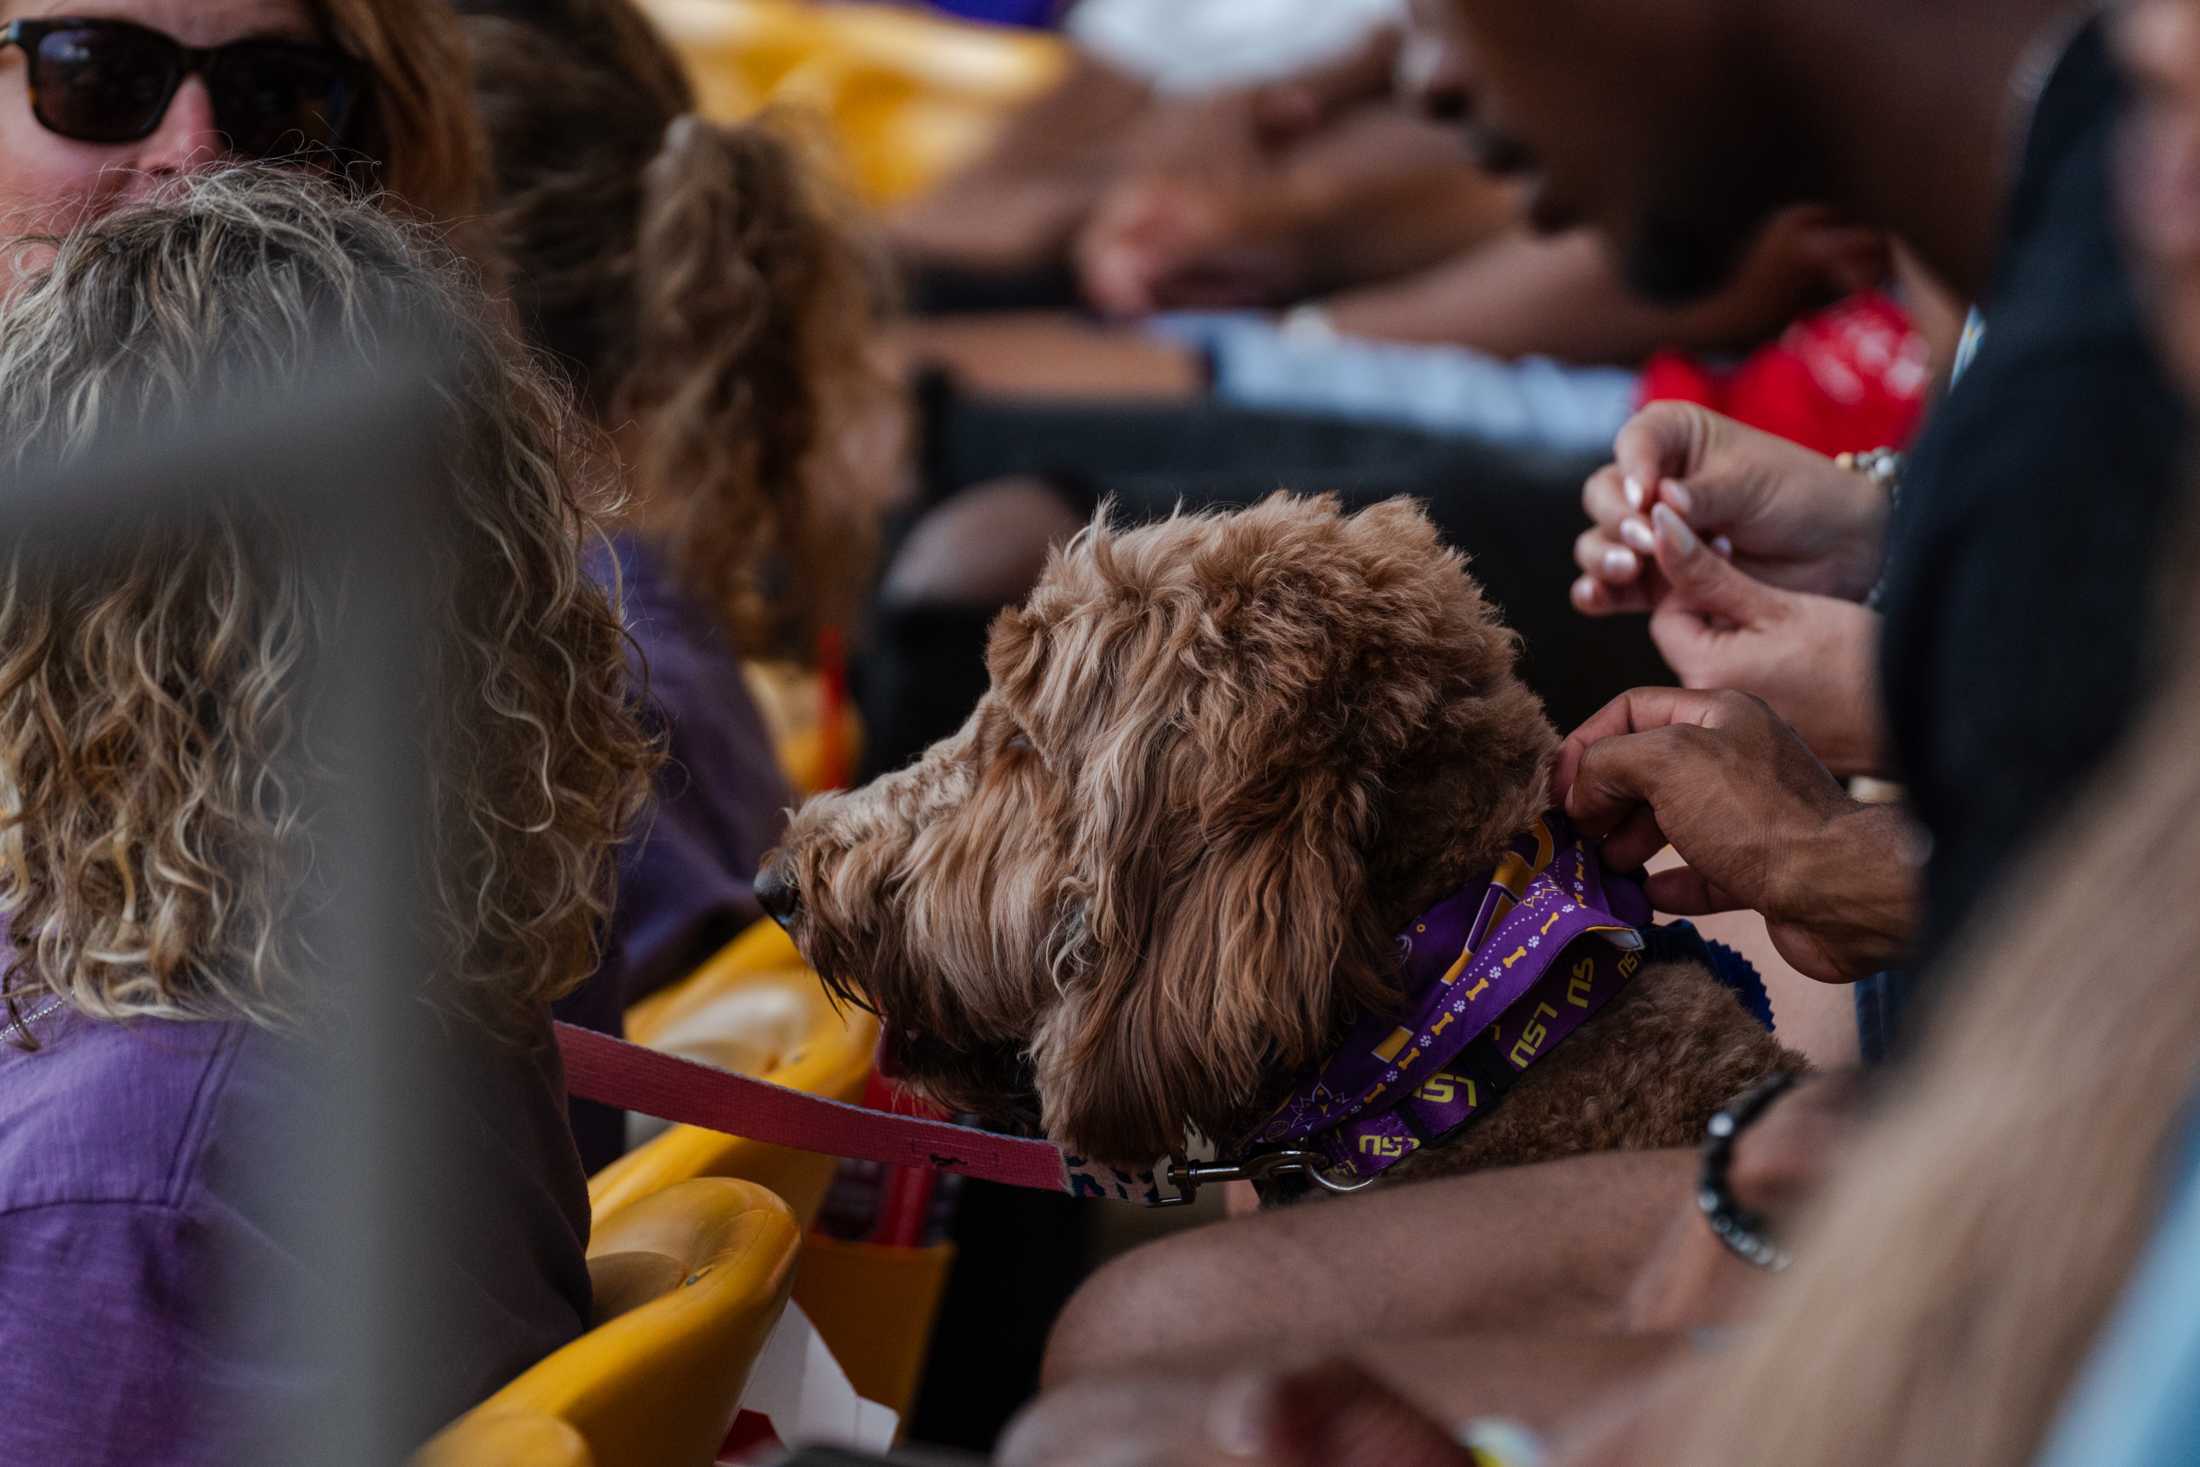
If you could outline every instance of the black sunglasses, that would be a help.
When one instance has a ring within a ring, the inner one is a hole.
[[[275,40],[243,40],[212,48],[191,48],[160,32],[117,19],[15,20],[0,30],[0,49],[17,45],[29,59],[28,86],[35,118],[45,129],[65,138],[96,144],[122,144],[149,137],[160,125],[186,76],[202,76],[211,98],[216,121],[238,155],[261,159],[344,145],[351,119],[367,86],[367,70],[353,58],[325,46]]]

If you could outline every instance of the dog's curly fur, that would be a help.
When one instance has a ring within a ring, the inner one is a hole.
[[[1516,671],[1519,644],[1415,504],[1392,500],[1347,517],[1333,499],[1278,496],[1240,513],[1186,515],[1125,532],[1100,519],[1054,558],[1026,606],[999,618],[988,649],[992,686],[965,727],[910,768],[854,793],[819,797],[800,812],[768,870],[795,904],[787,922],[806,956],[841,994],[883,1012],[902,1075],[943,1103],[998,1125],[1031,1124],[1085,1154],[1143,1165],[1186,1145],[1187,1128],[1228,1143],[1261,1119],[1363,1012],[1397,1003],[1395,934],[1430,905],[1485,871],[1544,808],[1557,735]],[[1415,1158],[1400,1175],[1694,1141],[1713,1108],[1787,1058],[1700,966],[1658,963],[1453,1143]]]

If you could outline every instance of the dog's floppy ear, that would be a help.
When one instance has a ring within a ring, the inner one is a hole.
[[[1124,536],[1096,526],[1060,561],[1027,610],[1003,620],[993,645],[994,678],[1067,782],[1070,865],[1062,883],[1053,976],[1061,994],[1033,1039],[1032,1060],[1049,1133],[1109,1161],[1143,1163],[1182,1143],[1186,1125],[1225,1142],[1273,1077],[1313,1062],[1347,1010],[1388,1000],[1393,944],[1369,898],[1367,868],[1393,779],[1439,703],[1433,685],[1393,667],[1407,642],[1431,638],[1443,598],[1456,595],[1461,573],[1410,507],[1346,520],[1330,500],[1276,500],[1234,516],[1179,520]]]
[[[1116,807],[1096,852],[1114,853],[1089,865],[1070,907],[1059,969],[1065,995],[1035,1037],[1032,1053],[1047,1131],[1098,1157],[1126,1164],[1149,1162],[1184,1145],[1186,1126],[1226,1142],[1268,1080],[1316,1060],[1344,1004],[1381,1001],[1386,936],[1369,929],[1362,848],[1370,833],[1366,792],[1316,776],[1289,791],[1270,791],[1275,806],[1256,821],[1171,833],[1154,827],[1184,813]]]

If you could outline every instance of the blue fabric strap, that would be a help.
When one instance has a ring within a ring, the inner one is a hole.
[[[1760,974],[1747,958],[1728,946],[1705,938],[1690,922],[1678,921],[1648,929],[1645,933],[1648,955],[1654,960],[1699,962],[1708,967],[1719,982],[1734,994],[1738,1003],[1769,1032],[1775,1029],[1770,997]]]

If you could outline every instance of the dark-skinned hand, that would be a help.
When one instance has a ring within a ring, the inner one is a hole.
[[[1897,810],[1853,802],[1797,734],[1760,699],[1730,692],[1642,689],[1622,695],[1582,726],[1563,744],[1554,778],[1554,794],[1584,833],[1602,840],[1604,861],[1618,871],[1637,870],[1670,843],[1686,864],[1648,877],[1647,893],[1658,910],[1683,917],[1749,909],[1763,915],[1780,954],[1801,972],[1824,981],[1853,981],[1885,967],[1898,956],[1915,926],[1922,847]]]

